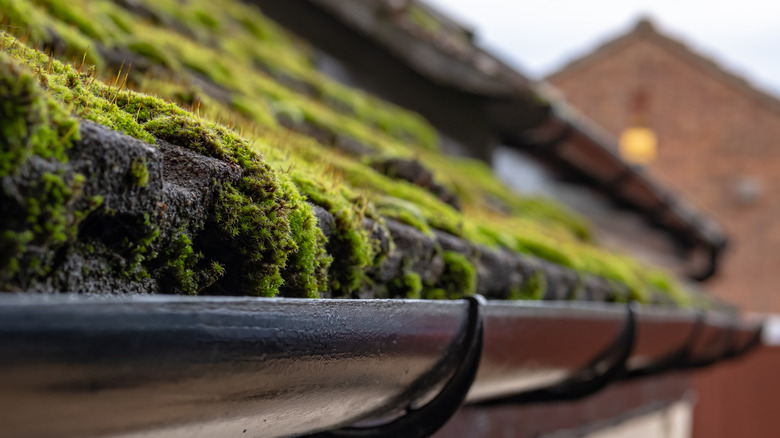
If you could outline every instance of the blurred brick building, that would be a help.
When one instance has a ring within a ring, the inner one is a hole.
[[[646,170],[683,193],[724,225],[731,240],[717,275],[706,283],[709,290],[749,311],[780,313],[780,295],[776,291],[780,270],[780,198],[776,194],[780,179],[780,100],[763,92],[672,38],[659,33],[649,21],[643,19],[628,33],[604,44],[591,53],[572,62],[547,79],[564,94],[569,102],[617,137],[638,124],[653,131],[657,140],[657,156]],[[777,436],[780,420],[771,410],[780,403],[780,349],[766,347],[748,359],[694,374],[699,400],[694,417],[694,437]]]
[[[724,225],[731,239],[718,275],[706,284],[709,290],[747,310],[765,312],[780,312],[780,295],[773,291],[778,278],[780,262],[780,199],[774,194],[780,182],[780,101],[752,87],[743,79],[727,72],[713,62],[692,51],[683,44],[656,31],[650,21],[642,20],[632,31],[603,45],[591,53],[571,63],[547,79],[562,91],[569,102],[617,137],[635,123],[644,123],[655,132],[658,142],[657,158],[647,169],[655,176],[683,193]]]

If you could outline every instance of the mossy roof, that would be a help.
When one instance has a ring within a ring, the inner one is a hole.
[[[3,81],[33,81],[50,108],[42,122],[48,129],[42,139],[24,139],[35,146],[4,167],[0,176],[12,175],[29,156],[50,154],[74,139],[73,130],[62,128],[59,119],[90,120],[153,145],[162,140],[240,166],[247,176],[240,183],[222,187],[216,215],[247,264],[240,293],[250,295],[349,296],[376,282],[369,273],[394,247],[378,243],[365,221],[383,228],[385,219],[404,223],[433,238],[441,231],[482,248],[527,254],[570,268],[582,276],[595,275],[611,281],[624,299],[648,300],[652,289],[670,295],[680,304],[688,301],[680,286],[664,272],[644,266],[627,256],[604,251],[592,240],[588,221],[550,199],[518,195],[497,179],[488,166],[476,160],[448,157],[440,151],[438,133],[421,116],[331,80],[314,69],[309,48],[262,15],[261,10],[238,1],[180,0],[0,0],[0,52],[6,65],[21,65],[24,73],[1,72]],[[406,296],[451,297],[476,291],[473,258],[440,250],[445,267],[440,281],[425,284],[411,266],[390,289],[403,291]],[[182,232],[173,240],[178,252],[165,260],[177,266],[171,292],[188,293],[209,292],[202,279],[219,277],[233,267],[211,262],[208,275],[195,275],[196,266],[204,266],[193,253],[192,236]],[[17,235],[12,240],[16,253],[0,256],[0,282],[13,282],[27,240]],[[327,239],[316,225],[315,206],[324,209],[336,220],[333,232]],[[516,298],[541,298],[532,287],[506,294]],[[2,153],[14,155],[15,142],[4,140]],[[77,238],[65,233],[54,242],[60,246]],[[0,121],[5,136],[15,127]],[[527,283],[540,283],[534,274]],[[144,181],[142,168],[137,180]]]

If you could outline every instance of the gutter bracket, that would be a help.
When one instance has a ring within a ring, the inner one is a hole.
[[[627,309],[627,315],[625,324],[621,332],[612,344],[580,371],[562,383],[549,387],[530,391],[506,397],[482,401],[471,405],[477,407],[487,407],[511,404],[515,405],[580,399],[596,392],[603,388],[613,381],[623,376],[626,369],[626,363],[632,352],[635,340],[636,328],[636,312],[633,304],[628,304]]]
[[[731,358],[733,353],[732,343],[735,337],[736,328],[736,322],[732,321],[729,325],[727,331],[724,336],[725,340],[723,350],[709,357],[701,359],[693,358],[689,353],[679,368],[693,370],[705,368],[723,359]]]
[[[419,408],[407,407],[404,415],[384,424],[367,427],[348,427],[332,431],[323,432],[306,436],[312,438],[388,437],[422,438],[430,436],[445,424],[455,413],[463,403],[475,379],[481,358],[483,346],[483,314],[482,309],[486,301],[481,295],[465,297],[469,304],[467,318],[462,332],[463,336],[459,351],[455,358],[459,361],[459,365],[452,377],[433,400]]]
[[[718,244],[711,248],[709,254],[709,259],[707,267],[701,272],[692,276],[693,279],[699,281],[704,281],[712,277],[717,272],[720,261],[728,243],[725,239]]]
[[[686,342],[682,347],[656,362],[645,367],[629,371],[624,378],[627,380],[643,377],[650,375],[658,374],[675,369],[686,367],[694,344],[704,329],[705,325],[705,312],[697,312],[695,322],[690,334]]]
[[[739,358],[755,348],[761,344],[763,335],[763,325],[757,329],[755,334],[753,338],[744,346],[740,348],[733,348],[726,354],[726,358],[731,359]]]

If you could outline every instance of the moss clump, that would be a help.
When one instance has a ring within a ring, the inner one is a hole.
[[[276,177],[280,188],[285,195],[284,201],[289,207],[288,219],[293,241],[298,250],[289,254],[286,264],[282,271],[285,282],[282,286],[281,291],[284,296],[316,298],[326,291],[328,287],[328,270],[333,259],[326,251],[327,240],[318,225],[311,206],[307,201],[306,196],[298,189],[290,176],[284,172],[277,172]]]
[[[329,275],[329,286],[334,296],[348,296],[359,290],[368,283],[367,270],[374,265],[380,256],[380,250],[377,243],[364,226],[367,206],[365,198],[352,198],[351,194],[342,187],[328,186],[300,172],[295,172],[292,177],[296,185],[309,201],[324,208],[334,215],[336,230],[327,243],[327,252],[339,263],[333,263]]]
[[[78,126],[75,119],[62,109],[56,101],[45,96],[38,85],[38,80],[4,53],[0,52],[0,178],[17,171],[32,155],[61,162],[66,160],[65,152],[73,140],[78,138]]]
[[[419,274],[411,271],[407,271],[401,276],[392,281],[388,288],[391,297],[398,297],[412,299],[418,299],[422,297],[423,283]]]
[[[448,251],[443,251],[442,256],[444,263],[444,270],[435,287],[428,295],[436,294],[435,289],[442,289],[448,299],[456,299],[475,294],[477,285],[477,274],[474,265],[463,255],[456,252]]]
[[[214,238],[199,239],[183,235],[192,242],[188,245],[173,245],[185,249],[191,246],[198,253],[198,243],[215,250],[213,239],[222,239],[218,244],[241,256],[227,264],[224,260],[196,260],[189,255],[178,257],[168,254],[157,255],[173,264],[168,271],[175,273],[172,290],[189,293],[203,289],[203,276],[190,273],[196,265],[206,270],[214,262],[227,268],[216,286],[224,293],[247,293],[266,296],[276,295],[284,282],[288,282],[287,291],[292,294],[315,297],[326,288],[326,271],[330,260],[324,251],[324,239],[316,224],[311,209],[292,183],[279,176],[245,140],[225,128],[197,117],[159,99],[123,90],[121,74],[117,74],[113,85],[106,85],[89,76],[15,43],[11,51],[44,79],[54,96],[73,103],[75,111],[85,117],[153,143],[156,137],[235,165],[242,169],[243,177],[234,184],[226,184],[221,190],[221,203],[215,207],[211,222]],[[144,162],[138,161],[130,165],[129,178],[140,187],[148,183],[148,170]],[[163,262],[146,256],[144,263],[156,266]],[[38,155],[55,153],[57,148],[49,148]],[[289,278],[283,278],[281,272],[286,266]],[[14,107],[27,108],[24,104],[17,103]]]
[[[428,224],[421,210],[413,203],[395,197],[383,196],[375,200],[377,211],[383,216],[394,219],[402,223],[412,226],[430,237],[434,236],[432,229]]]
[[[531,254],[541,258],[566,267],[575,268],[574,260],[564,252],[554,247],[546,242],[540,242],[540,240],[519,238],[517,247],[519,251],[527,254]]]
[[[221,190],[220,201],[214,212],[213,227],[220,231],[225,244],[232,245],[241,258],[224,264],[228,267],[224,279],[238,290],[246,289],[257,295],[274,296],[287,278],[283,289],[288,296],[316,296],[325,290],[327,283],[327,270],[330,260],[324,249],[324,238],[308,205],[291,182],[276,172],[242,139],[226,129],[182,115],[156,117],[144,125],[145,129],[157,137],[175,144],[187,147],[199,153],[239,165],[247,175],[234,185],[227,183]]]
[[[66,1],[60,0],[33,0],[33,2],[41,6],[53,17],[59,21],[66,24],[71,25],[78,29],[82,34],[91,39],[98,40],[102,39],[101,29],[97,27],[95,22],[91,21],[84,15],[73,9]]]
[[[422,298],[426,299],[437,300],[449,299],[447,292],[443,289],[439,288],[435,288],[425,287],[422,292]]]
[[[491,168],[481,161],[463,158],[443,159],[431,154],[421,154],[421,161],[428,167],[435,170],[441,181],[455,192],[464,204],[471,208],[487,211],[497,214],[545,224],[548,229],[554,229],[557,234],[568,235],[579,240],[586,241],[590,240],[590,226],[585,219],[554,201],[539,197],[521,196],[496,177]]]
[[[282,283],[281,269],[286,263],[288,253],[297,251],[297,247],[290,237],[287,207],[278,202],[274,202],[273,191],[276,187],[271,186],[269,181],[255,180],[245,178],[235,187],[226,183],[220,196],[220,200],[215,211],[214,224],[224,235],[225,243],[234,246],[234,252],[239,258],[225,262],[230,269],[225,276],[234,286],[244,288],[259,296],[275,296]],[[258,197],[257,203],[251,193]]]
[[[146,58],[150,61],[156,64],[172,68],[174,68],[178,65],[168,56],[167,56],[154,45],[146,41],[133,41],[127,44],[127,48],[132,52],[142,56]]]
[[[129,175],[133,184],[140,187],[147,187],[149,180],[149,173],[145,159],[140,158],[135,160],[131,163]]]
[[[75,211],[68,207],[80,200],[80,189],[84,179],[79,175],[71,175],[69,179],[53,173],[43,173],[40,181],[25,187],[25,199],[13,199],[13,194],[5,191],[0,199],[3,203],[3,233],[0,237],[0,245],[3,249],[0,253],[0,283],[11,280],[15,276],[21,275],[25,281],[43,277],[49,272],[54,261],[54,250],[75,237],[78,223],[85,217],[86,211]]]
[[[192,242],[185,232],[181,231],[170,242],[161,254],[161,259],[164,260],[164,265],[161,270],[161,283],[163,290],[171,291],[175,290],[187,294],[195,294],[199,288],[198,282],[195,271],[195,267],[198,261],[198,257],[192,247]]]
[[[522,284],[518,287],[513,288],[510,292],[509,300],[542,300],[546,291],[547,285],[546,278],[542,270],[536,270],[525,278]]]
[[[265,100],[293,103],[304,110],[309,120],[335,132],[348,133],[360,141],[380,147],[388,147],[394,140],[412,143],[433,151],[439,146],[436,133],[421,117],[330,80],[315,69],[303,44],[293,39],[255,8],[235,1],[221,3],[219,7],[205,0],[177,1],[139,1],[134,11],[145,11],[142,18],[111,2],[36,0],[35,5],[19,0],[0,0],[3,20],[9,25],[30,31],[30,40],[44,42],[45,46],[57,48],[57,54],[79,59],[90,45],[87,62],[103,66],[95,46],[123,48],[174,71],[176,75],[186,77],[188,69],[222,86],[235,95],[244,97],[260,106],[266,106]],[[344,107],[350,108],[349,114],[341,114]],[[254,114],[269,113],[267,108]],[[263,71],[264,78],[258,76],[258,70]]]
[[[680,307],[690,307],[692,304],[692,297],[681,288],[667,273],[657,270],[646,270],[645,272],[644,279],[651,289],[657,292],[664,294]]]
[[[100,204],[100,198],[88,199],[81,194],[85,179],[83,175],[65,172],[62,164],[67,160],[66,153],[73,139],[78,138],[78,124],[56,101],[45,96],[38,84],[38,80],[4,53],[0,51],[0,178],[3,182],[0,193],[0,289],[13,281],[18,284],[26,284],[47,274],[54,263],[56,249],[75,238],[78,225],[89,212]],[[24,172],[36,175],[29,184],[19,185],[10,178]]]
[[[232,247],[230,252],[239,255],[238,259],[224,264],[230,267],[223,278],[239,290],[243,289],[259,296],[275,296],[283,282],[281,271],[287,263],[288,254],[298,253],[300,249],[293,238],[289,219],[291,206],[289,196],[280,188],[274,171],[236,135],[215,125],[205,123],[180,115],[154,118],[144,125],[145,129],[157,137],[175,144],[186,147],[202,154],[240,165],[245,171],[245,176],[235,184],[225,183],[220,194],[220,202],[216,205],[212,224],[222,235],[208,238],[222,240],[222,244]],[[300,211],[298,217],[299,232],[313,233],[312,227],[304,227]],[[309,245],[307,257],[311,269],[315,258],[313,245]]]
[[[138,217],[133,220],[128,220],[129,223],[136,222],[129,227],[126,221],[124,228],[132,229],[132,238],[127,235],[123,235],[120,242],[115,242],[114,249],[119,253],[124,255],[125,262],[114,266],[114,270],[122,273],[125,278],[132,280],[141,280],[151,277],[143,263],[143,262],[149,259],[154,259],[158,256],[153,248],[158,241],[160,234],[160,228],[152,224],[148,213],[143,215],[143,222]]]

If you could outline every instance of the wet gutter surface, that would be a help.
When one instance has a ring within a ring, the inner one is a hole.
[[[0,429],[12,436],[88,436],[111,435],[143,436],[145,431],[167,432],[168,436],[276,436],[299,435],[342,428],[363,420],[394,417],[411,405],[426,405],[459,367],[469,306],[466,301],[360,300],[317,300],[151,296],[133,297],[93,297],[74,295],[6,295],[0,296]],[[761,325],[740,320],[735,314],[716,314],[670,309],[645,309],[615,304],[498,301],[480,306],[485,329],[478,373],[464,402],[469,404],[549,402],[583,397],[618,379],[707,365],[742,353],[756,341]],[[609,372],[608,382],[597,380]]]

